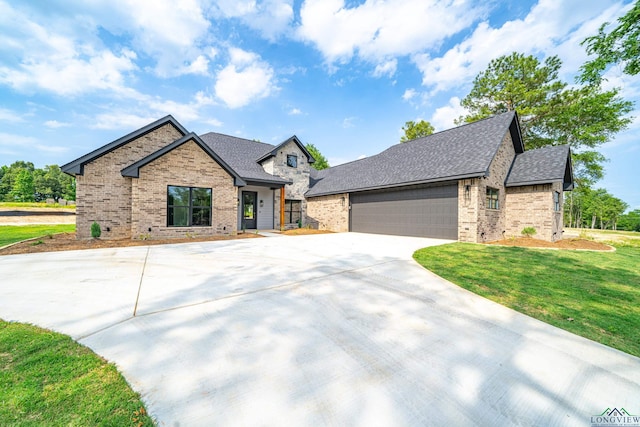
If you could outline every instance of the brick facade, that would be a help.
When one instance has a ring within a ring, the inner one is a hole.
[[[349,193],[337,194],[310,198],[307,202],[307,220],[310,225],[320,230],[326,230],[338,232],[349,232]]]
[[[532,227],[536,229],[535,238],[550,241],[554,241],[562,239],[563,217],[563,199],[562,184],[558,182],[551,184],[536,185],[517,187],[511,187],[507,189],[506,200],[507,216],[505,237],[517,237],[522,236],[521,232],[526,227]],[[559,192],[559,210],[555,211],[554,200],[554,192]]]
[[[126,144],[84,165],[84,175],[76,175],[76,235],[78,239],[86,239],[91,237],[90,228],[93,221],[99,222],[102,230],[101,239],[119,239],[131,237],[131,205],[132,179],[121,175],[121,170],[127,166],[156,151],[182,136],[180,132],[169,123]]]
[[[133,178],[132,193],[132,209],[131,238],[178,238],[187,236],[202,236],[235,234],[237,230],[237,202],[238,192],[232,176],[227,172],[194,142],[189,141],[151,162],[140,169],[139,178]],[[168,185],[208,188],[212,188],[212,225],[207,227],[167,227],[167,189]]]

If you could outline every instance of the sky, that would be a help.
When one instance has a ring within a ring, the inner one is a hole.
[[[36,167],[66,163],[170,113],[190,131],[200,134],[212,131],[277,144],[295,134],[304,143],[313,143],[333,165],[376,154],[399,141],[405,121],[426,119],[439,131],[454,127],[454,120],[465,113],[459,102],[470,92],[475,75],[484,70],[491,59],[516,51],[542,59],[557,54],[563,62],[560,78],[571,84],[587,56],[580,42],[596,32],[602,22],[613,22],[631,7],[630,0],[527,0],[511,1],[483,0],[71,0],[0,1],[0,165],[8,165],[17,160],[32,161]],[[606,73],[606,87],[619,87],[624,98],[635,102],[632,125],[600,148],[608,160],[605,178],[596,184],[629,204],[631,209],[640,209],[640,181],[637,169],[640,159],[640,76],[626,77],[616,65]]]

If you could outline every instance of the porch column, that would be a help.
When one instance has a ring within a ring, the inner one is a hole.
[[[285,230],[284,220],[285,216],[285,190],[284,186],[280,188],[280,230],[283,231]]]

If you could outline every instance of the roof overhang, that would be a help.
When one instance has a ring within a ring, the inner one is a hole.
[[[294,182],[292,181],[269,180],[267,179],[250,179],[244,178],[246,185],[266,187],[275,188],[281,188],[288,184],[292,184]]]
[[[73,161],[61,166],[61,170],[71,176],[83,175],[84,171],[84,165],[116,149],[161,127],[167,124],[171,124],[176,130],[184,136],[189,132],[171,115],[168,115],[137,130],[128,134]]]
[[[121,170],[122,177],[126,177],[139,178],[140,167],[141,168],[166,154],[189,141],[193,141],[227,172],[234,178],[234,186],[243,186],[247,183],[205,143],[201,139],[199,136],[194,133],[188,133],[181,138]]]
[[[289,138],[280,144],[274,147],[274,149],[268,152],[256,160],[256,162],[261,163],[269,158],[274,157],[281,148],[285,145],[291,142],[295,143],[298,147],[305,155],[309,163],[313,163],[316,161],[297,137],[297,136],[293,135],[293,136]]]
[[[317,197],[338,194],[349,193],[353,193],[365,191],[398,188],[417,185],[426,184],[442,183],[456,181],[463,179],[478,178],[486,176],[484,172],[478,172],[476,173],[468,174],[445,177],[441,177],[432,179],[406,182],[385,185],[381,185],[366,187],[359,187],[344,190],[323,192],[315,194],[309,194],[309,192],[305,193],[305,197]]]

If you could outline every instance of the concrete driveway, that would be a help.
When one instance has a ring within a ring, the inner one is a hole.
[[[0,318],[33,323],[65,333],[117,364],[134,389],[141,392],[151,414],[161,426],[234,425],[348,425],[373,426],[479,425],[591,425],[592,418],[608,408],[625,408],[630,414],[640,414],[640,359],[559,330],[473,295],[424,270],[410,258],[415,249],[447,242],[426,239],[346,233],[336,234],[53,253],[0,257]]]

